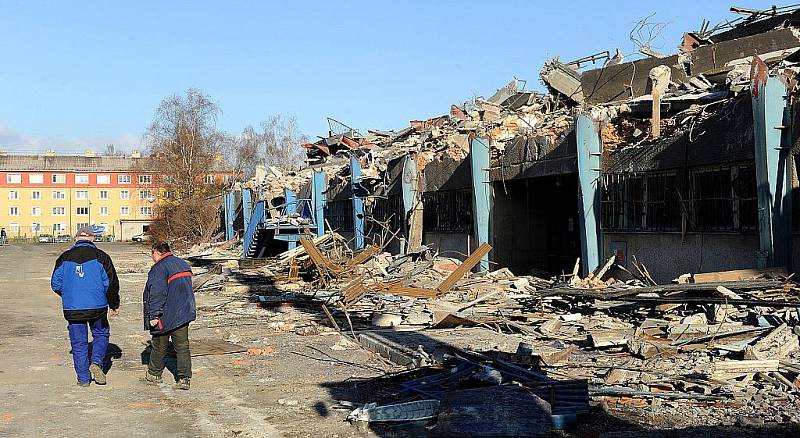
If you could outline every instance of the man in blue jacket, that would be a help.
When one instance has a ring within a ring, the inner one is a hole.
[[[110,329],[107,316],[117,316],[120,302],[118,277],[111,259],[106,253],[97,248],[93,242],[94,234],[90,228],[85,227],[78,230],[74,245],[57,259],[51,279],[51,287],[62,299],[63,314],[68,323],[68,330],[71,344],[73,360],[78,386],[89,386],[91,378],[99,385],[106,385],[106,378],[102,366],[109,341]],[[91,357],[89,357],[88,338],[89,328],[93,334]]]
[[[145,380],[152,383],[159,383],[163,380],[161,376],[165,367],[164,358],[171,338],[177,357],[177,389],[190,390],[191,363],[188,326],[196,317],[195,299],[193,292],[190,266],[183,260],[173,255],[168,244],[164,242],[155,242],[152,246],[151,256],[154,263],[149,272],[143,296],[144,323],[145,329],[150,331],[152,337],[150,358]]]

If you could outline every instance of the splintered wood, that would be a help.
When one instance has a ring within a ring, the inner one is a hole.
[[[484,243],[475,250],[465,261],[442,282],[436,289],[441,294],[445,294],[468,272],[479,262],[482,257],[489,253],[492,248],[488,243]]]
[[[339,274],[343,269],[337,266],[323,255],[311,239],[301,239],[300,242],[304,249],[311,259],[317,268],[321,273],[328,271],[332,274]]]
[[[349,282],[343,290],[342,304],[343,304],[345,308],[350,308],[354,304],[361,300],[368,291],[364,284],[364,275],[360,275]]]

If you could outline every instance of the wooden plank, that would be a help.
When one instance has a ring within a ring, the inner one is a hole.
[[[754,269],[745,269],[703,273],[699,273],[693,274],[694,283],[724,282],[729,281],[736,281],[753,280],[761,277],[765,275],[784,277],[788,275],[784,268],[770,268],[762,270]]]
[[[337,331],[341,332],[341,329],[338,324],[335,320],[332,314],[325,304],[322,304],[322,308],[324,312],[333,326]]]
[[[384,292],[388,294],[400,296],[412,297],[419,298],[435,298],[437,295],[437,290],[413,287],[404,286],[398,285],[388,287]]]
[[[364,285],[364,275],[355,278],[346,285],[343,291],[343,298],[342,300],[345,307],[348,308],[359,301],[368,291]]]
[[[484,243],[475,250],[465,261],[442,282],[436,289],[440,295],[449,291],[455,284],[459,280],[478,263],[483,256],[487,254],[493,247],[487,243]]]
[[[357,266],[362,264],[367,261],[380,251],[380,247],[376,245],[369,245],[366,249],[362,251],[350,260],[347,261],[346,266],[351,267]]]
[[[327,270],[331,271],[333,273],[338,273],[342,269],[334,264],[323,255],[311,239],[300,239],[300,242],[304,249],[318,269]]]

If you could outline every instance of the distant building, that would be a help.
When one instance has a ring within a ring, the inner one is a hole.
[[[89,151],[84,155],[60,156],[50,151],[43,155],[11,155],[0,152],[0,225],[6,229],[10,238],[33,238],[43,235],[61,236],[72,235],[81,227],[91,225],[118,240],[130,240],[133,236],[146,232],[153,218],[160,191],[158,175],[148,170],[140,153],[135,152],[128,156],[97,156]],[[204,183],[222,183],[226,176],[220,172],[204,176]]]

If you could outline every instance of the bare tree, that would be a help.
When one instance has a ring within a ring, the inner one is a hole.
[[[154,204],[155,221],[151,227],[151,234],[160,239],[190,243],[209,239],[219,226],[219,207],[221,203],[221,186],[219,181],[209,184],[204,177],[220,169],[224,136],[217,130],[216,123],[220,110],[210,97],[195,89],[188,89],[184,95],[174,95],[162,101],[145,136],[148,149],[148,159],[146,164],[150,170],[156,173],[161,191]]]
[[[294,115],[286,117],[279,115],[272,115],[261,124],[264,144],[264,149],[260,164],[268,166],[275,166],[283,168],[296,168],[303,164],[305,156],[303,145],[308,142],[308,137],[298,131],[296,118]]]

